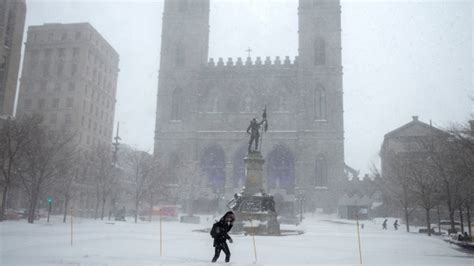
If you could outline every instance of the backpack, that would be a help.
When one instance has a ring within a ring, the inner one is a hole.
[[[211,237],[214,238],[218,237],[220,229],[219,228],[218,222],[215,222],[212,227],[211,231],[210,232]]]

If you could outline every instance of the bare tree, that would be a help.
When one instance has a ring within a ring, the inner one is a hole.
[[[452,155],[455,160],[453,160],[455,165],[453,167],[456,171],[460,185],[458,191],[458,207],[461,215],[464,208],[466,211],[467,224],[469,235],[472,235],[471,222],[471,212],[474,201],[474,197],[472,190],[474,187],[474,132],[472,126],[466,125],[459,125],[454,127],[450,131],[452,138],[452,144],[455,148],[453,149],[454,153]]]
[[[431,220],[430,213],[433,208],[437,206],[439,198],[439,184],[437,178],[430,172],[430,168],[427,164],[427,159],[420,155],[416,156],[418,157],[412,158],[405,158],[406,162],[405,164],[406,170],[408,176],[410,193],[412,193],[414,197],[417,204],[425,210],[426,216],[426,223],[428,232],[428,236],[431,236]]]
[[[410,216],[414,208],[415,200],[409,189],[410,185],[409,173],[407,171],[407,162],[402,155],[392,153],[387,156],[389,158],[387,166],[390,169],[387,172],[386,176],[382,176],[381,181],[381,188],[384,192],[384,196],[388,202],[392,202],[399,206],[403,209],[407,232],[411,231],[410,230],[410,223],[409,225]],[[378,173],[375,174],[380,176]]]
[[[67,154],[65,151],[74,138],[73,134],[70,134],[66,131],[61,132],[49,130],[40,125],[35,128],[34,135],[25,147],[20,153],[21,160],[19,160],[17,170],[22,184],[27,194],[29,203],[28,210],[28,222],[33,224],[39,197],[40,197],[43,188],[51,186],[53,180],[58,174],[60,165],[62,161]]]
[[[153,176],[155,168],[155,164],[152,155],[144,151],[132,150],[127,153],[127,162],[132,170],[133,192],[134,203],[135,209],[135,222],[136,224],[138,219],[139,203],[143,198],[145,194],[147,188],[146,186],[151,183]]]
[[[158,161],[155,156],[153,159],[153,169],[152,176],[147,179],[146,190],[146,197],[150,207],[149,218],[150,222],[152,219],[152,215],[153,209],[155,202],[166,199],[171,197],[171,195],[166,187],[166,184],[164,180],[165,173],[164,170],[165,168]]]
[[[116,176],[114,173],[114,167],[111,149],[110,145],[97,145],[91,152],[88,157],[88,161],[90,165],[96,189],[97,200],[96,205],[95,218],[97,218],[98,211],[100,202],[102,204],[101,215],[101,220],[103,220],[105,212],[105,208],[107,200],[113,190],[116,183]]]
[[[431,138],[420,141],[418,143],[423,146],[424,151],[427,152],[429,172],[439,180],[440,189],[440,198],[444,201],[448,211],[451,229],[451,231],[455,232],[455,212],[460,203],[460,189],[462,184],[458,168],[456,167],[457,153],[455,144],[450,136],[444,135],[446,136],[431,136]]]
[[[0,213],[0,221],[3,221],[7,202],[9,189],[12,184],[16,161],[19,159],[20,151],[28,144],[31,139],[32,134],[41,121],[40,116],[28,117],[25,116],[18,120],[15,120],[9,117],[0,129],[0,158],[1,176],[2,178],[0,183],[3,187],[2,196],[2,203]]]
[[[59,169],[59,174],[56,180],[56,185],[58,192],[63,198],[63,222],[66,223],[67,214],[70,201],[74,198],[76,191],[77,186],[77,182],[80,176],[85,174],[87,167],[85,161],[84,156],[82,152],[71,147],[68,152],[68,156],[63,157]]]

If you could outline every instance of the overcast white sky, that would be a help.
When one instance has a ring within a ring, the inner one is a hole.
[[[346,163],[357,169],[367,172],[372,162],[379,163],[378,153],[384,134],[410,121],[412,115],[419,115],[421,120],[427,122],[431,119],[436,126],[444,127],[453,122],[463,122],[470,118],[473,110],[469,95],[473,95],[473,15],[474,5],[472,0],[460,1],[365,1],[347,0],[342,2],[343,65],[344,69],[345,152]],[[27,0],[27,26],[57,22],[61,23],[90,22],[120,54],[120,69],[115,119],[121,123],[121,135],[123,142],[152,152],[153,146],[163,1],[142,0],[138,1],[93,1],[59,0],[51,1]],[[252,56],[297,56],[297,0],[211,0],[211,14],[210,57],[245,57],[247,47],[252,47]]]

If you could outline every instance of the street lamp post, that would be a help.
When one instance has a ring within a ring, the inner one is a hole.
[[[303,205],[305,198],[304,194],[301,192],[302,193],[298,194],[297,199],[298,204],[299,202],[300,216],[300,222],[302,222],[304,217],[303,216],[304,211],[303,209]]]
[[[47,223],[49,223],[51,210],[52,208],[53,198],[52,196],[48,196],[48,212],[47,219]]]

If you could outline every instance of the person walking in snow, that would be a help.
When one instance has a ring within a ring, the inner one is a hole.
[[[393,225],[395,230],[398,230],[398,225],[399,227],[398,220],[395,220],[394,224]]]
[[[383,230],[387,230],[387,224],[388,220],[386,218],[383,223]]]
[[[232,211],[228,211],[221,219],[214,224],[211,230],[210,234],[214,240],[213,245],[215,248],[215,254],[211,262],[216,262],[220,255],[220,252],[222,251],[226,254],[225,262],[229,262],[231,254],[228,246],[226,242],[228,239],[230,243],[234,243],[232,239],[228,233],[232,228],[235,217],[234,213]]]

